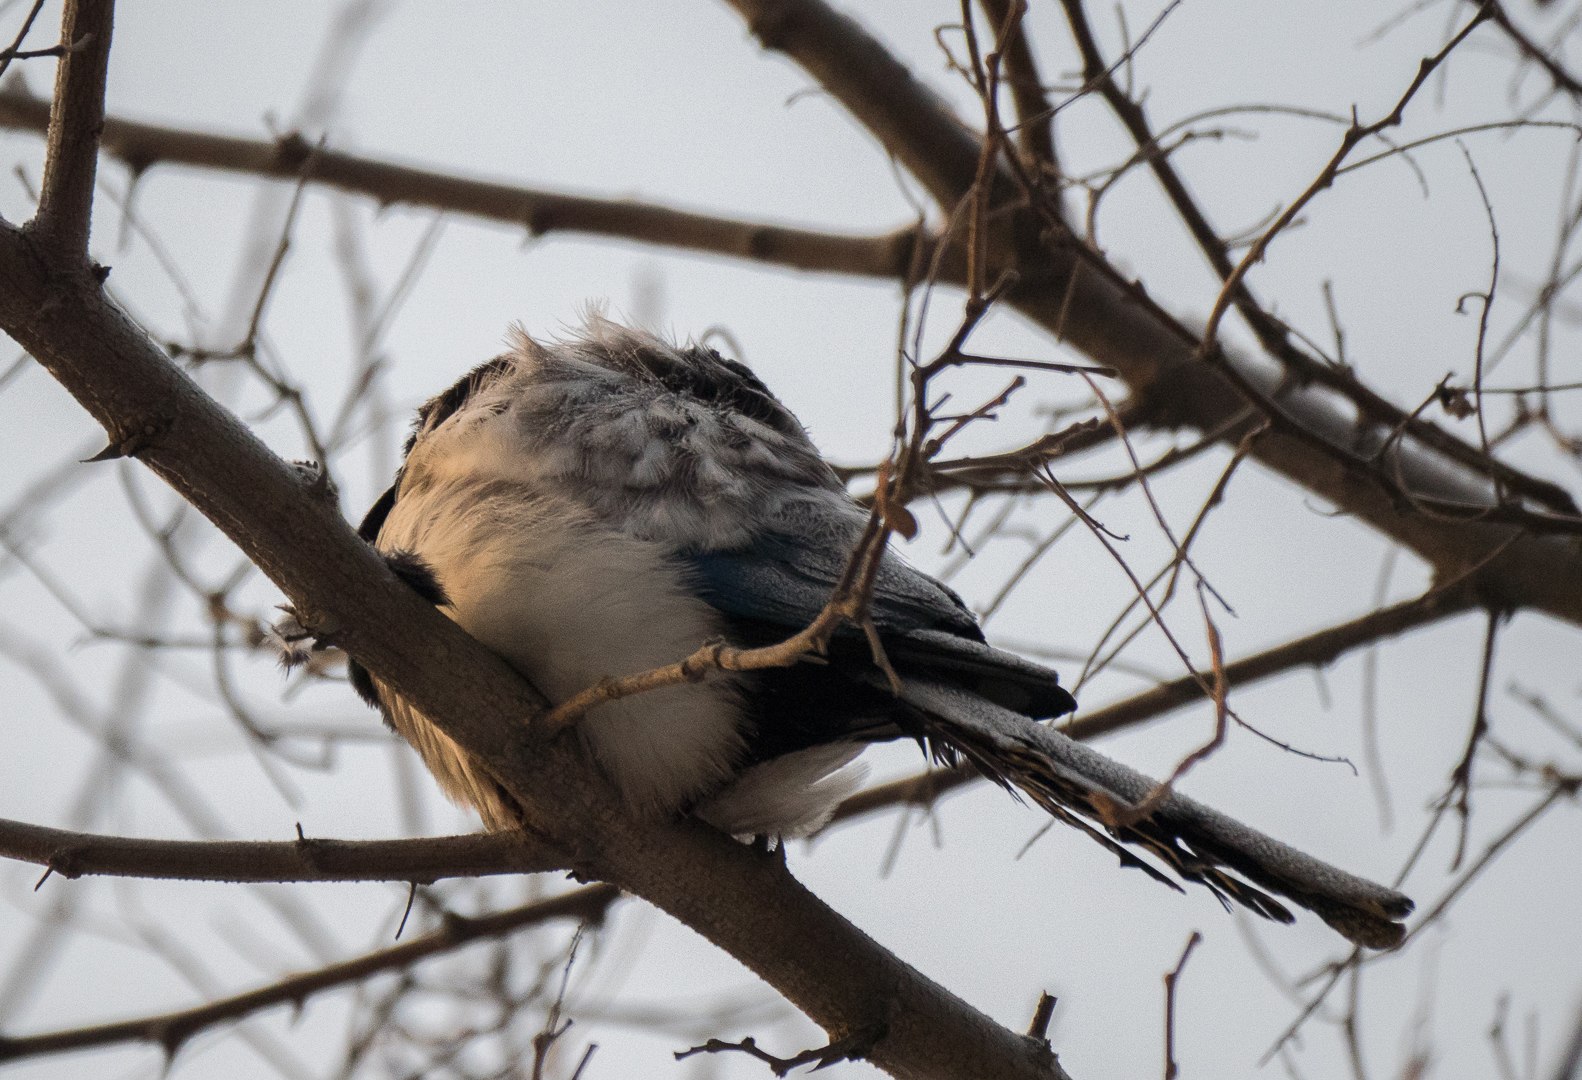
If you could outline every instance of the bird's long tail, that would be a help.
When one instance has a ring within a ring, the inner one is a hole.
[[[923,679],[907,679],[900,695],[922,734],[937,746],[949,747],[1002,785],[1014,786],[1059,820],[1083,830],[1117,854],[1125,865],[1137,866],[1161,882],[1181,888],[1159,863],[1183,880],[1205,885],[1225,902],[1234,901],[1269,919],[1290,923],[1294,916],[1271,892],[1313,912],[1341,934],[1360,945],[1381,950],[1399,944],[1406,930],[1400,921],[1411,913],[1414,903],[1401,893],[1346,873],[1172,791],[1159,798],[1145,816],[1130,812],[1155,792],[1156,782],[1049,728],[959,687]]]

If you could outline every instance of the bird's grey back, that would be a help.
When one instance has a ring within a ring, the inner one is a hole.
[[[577,334],[545,344],[514,331],[509,352],[479,367],[421,408],[403,482],[420,482],[426,443],[450,440],[464,428],[508,417],[511,445],[496,448],[512,458],[512,475],[577,499],[619,532],[663,544],[679,553],[741,547],[760,531],[823,530],[830,542],[854,539],[863,517],[794,417],[745,366],[699,346],[673,346],[645,333],[594,318]]]

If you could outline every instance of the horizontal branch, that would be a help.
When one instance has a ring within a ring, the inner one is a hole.
[[[0,819],[0,856],[45,866],[50,874],[72,878],[95,875],[202,881],[257,882],[399,881],[426,884],[448,877],[545,872],[565,869],[565,862],[522,834],[506,833],[366,841],[307,838],[290,841],[180,841],[85,834]]]
[[[219,1024],[234,1021],[271,1006],[289,1004],[299,1009],[313,994],[360,982],[384,972],[401,970],[430,957],[449,953],[471,942],[498,938],[522,928],[566,917],[596,923],[621,893],[609,885],[595,885],[504,911],[473,917],[447,913],[438,929],[410,941],[279,980],[262,987],[186,1009],[124,1021],[24,1036],[0,1036],[0,1062],[124,1043],[150,1043],[160,1046],[169,1060],[191,1036]]]
[[[292,180],[308,177],[311,182],[370,197],[381,203],[422,206],[520,226],[533,235],[567,232],[613,237],[662,246],[747,259],[796,269],[903,280],[914,261],[919,232],[912,226],[879,236],[852,236],[714,216],[630,200],[604,199],[475,179],[357,156],[315,145],[296,132],[269,141],[203,133],[109,117],[104,122],[101,147],[137,174],[163,163]],[[31,94],[18,79],[0,89],[0,127],[43,132],[49,123],[49,104]]]

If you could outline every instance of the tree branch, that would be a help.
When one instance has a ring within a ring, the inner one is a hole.
[[[1344,367],[1318,361],[1292,343],[1289,330],[1258,301],[1243,278],[1228,286],[1228,297],[1256,333],[1262,346],[1305,380],[1334,388],[1352,400],[1369,419],[1393,429],[1402,428],[1433,448],[1474,469],[1492,469],[1500,480],[1552,509],[1574,514],[1578,509],[1567,493],[1550,482],[1538,481],[1502,463],[1415,414],[1408,414],[1371,390]],[[1152,132],[1143,106],[1124,92],[1100,51],[1081,0],[1061,0],[1074,39],[1083,58],[1086,85],[1095,88],[1127,130],[1170,203],[1223,284],[1237,273],[1228,249]]]
[[[1501,607],[1531,607],[1582,626],[1582,554],[1571,537],[1538,534],[1524,526],[1542,524],[1541,515],[1520,513],[1518,522],[1498,523],[1495,477],[1507,469],[1468,445],[1452,456],[1381,426],[1342,388],[1311,385],[1288,377],[1285,365],[1228,353],[1219,354],[1220,372],[1198,358],[1202,340],[1108,262],[1065,229],[1054,211],[1040,215],[1036,205],[1009,216],[993,239],[1016,246],[990,255],[1015,266],[1019,283],[1006,300],[1030,319],[1099,363],[1116,368],[1136,395],[1151,393],[1171,407],[1157,421],[1213,431],[1247,406],[1238,384],[1278,408],[1282,423],[1254,446],[1253,457],[1420,555],[1447,580],[1485,562],[1479,581]],[[851,65],[884,49],[851,20],[835,14],[820,0],[731,0],[766,45],[785,52],[805,68],[927,186],[942,207],[953,207],[971,190],[978,141],[938,99],[926,92],[886,53],[884,80],[851,73]]]
[[[1017,117],[1017,141],[1022,152],[1037,170],[1048,170],[1050,180],[1059,179],[1060,171],[1053,138],[1053,113],[1048,104],[1043,81],[1031,45],[1026,18],[1027,0],[979,0],[993,27],[1012,26],[1008,39],[997,42],[997,48],[1003,53],[1006,72],[1004,81],[1010,90]],[[1020,5],[1013,17],[1013,4]]]
[[[804,270],[903,280],[913,262],[916,244],[935,242],[911,226],[881,236],[850,236],[714,216],[629,200],[601,199],[457,176],[333,151],[292,133],[267,141],[189,131],[110,117],[103,124],[102,147],[138,175],[157,165],[181,165],[299,181],[311,157],[311,182],[374,198],[382,204],[407,204],[446,210],[526,228],[532,235],[567,232],[614,237],[662,246],[725,255]],[[11,80],[0,92],[0,127],[44,131],[49,122],[49,104],[29,93],[21,80]]]
[[[610,885],[596,885],[496,913],[473,917],[447,913],[437,930],[407,942],[289,977],[262,987],[183,1010],[94,1026],[15,1037],[0,1036],[0,1062],[109,1045],[140,1042],[158,1044],[170,1059],[189,1038],[221,1023],[232,1022],[271,1006],[288,1003],[299,1010],[314,994],[366,980],[381,973],[406,968],[424,959],[452,952],[469,943],[501,937],[522,928],[562,918],[598,922],[621,893]]]
[[[96,874],[199,880],[258,881],[321,881],[388,880],[428,882],[449,876],[536,872],[564,868],[552,853],[536,850],[527,839],[503,834],[359,842],[328,840],[268,842],[142,840],[81,834],[0,819],[0,855],[40,864],[67,877]],[[1305,666],[1325,666],[1350,651],[1469,610],[1476,604],[1475,591],[1464,586],[1433,591],[1227,664],[1223,670],[1231,687],[1241,687]],[[1071,738],[1087,741],[1142,724],[1204,699],[1203,683],[1190,674],[1077,717],[1060,729]],[[938,770],[867,789],[842,802],[831,823],[848,821],[906,804],[927,805],[946,792],[979,778],[975,770],[966,767]]]
[[[505,833],[368,841],[305,838],[292,841],[177,841],[86,834],[0,819],[0,856],[47,866],[49,873],[69,878],[98,875],[201,881],[258,882],[400,881],[427,884],[447,877],[546,872],[565,869],[564,860],[544,850],[523,834]]]
[[[728,0],[764,48],[785,54],[806,70],[873,134],[885,150],[892,153],[946,211],[953,209],[974,183],[980,162],[979,139],[952,113],[948,105],[853,20],[822,3],[799,0]]]
[[[1543,524],[1538,516],[1491,507],[1490,485],[1494,479],[1552,505],[1564,506],[1570,497],[1549,482],[1527,477],[1430,425],[1412,423],[1410,432],[1433,445],[1400,440],[1379,463],[1341,448],[1378,446],[1392,436],[1376,429],[1382,400],[1353,379],[1325,390],[1284,380],[1280,370],[1234,355],[1227,360],[1251,386],[1261,387],[1308,440],[1279,432],[1259,442],[1254,457],[1388,534],[1448,574],[1479,561],[1519,532],[1502,524]],[[1119,368],[1135,392],[1157,386],[1173,407],[1157,421],[1214,431],[1245,406],[1240,395],[1219,375],[1192,361],[1197,339],[1095,254],[1059,237],[1022,269],[1022,285],[1010,299],[1029,317],[1096,359]],[[911,249],[910,231],[881,238],[845,238],[684,214],[662,208],[551,195],[326,154],[340,185],[379,197],[410,198],[502,220],[523,221],[521,196],[547,197],[549,228],[576,229],[833,271],[893,276]],[[904,161],[935,148],[955,164],[936,173],[945,197],[952,196],[943,179],[976,165],[971,136],[936,98],[908,77],[887,84],[834,70],[880,47],[849,21],[826,11],[797,32],[768,40],[829,49],[829,56],[797,56],[813,70],[831,69],[831,87],[882,96],[881,102],[845,101],[859,117],[874,115],[903,147],[892,147]],[[1572,622],[1582,622],[1582,558],[1562,539],[1520,536],[1488,578],[1511,606],[1534,606]],[[195,164],[221,165],[266,175],[295,175],[307,147],[299,137],[271,145],[113,122],[106,130],[107,147],[124,132],[129,147],[151,132],[170,145],[167,160],[180,161],[187,146]],[[42,106],[23,92],[0,91],[0,121],[38,127]],[[791,7],[810,6],[805,0],[774,5],[742,2],[741,10],[777,12],[762,25],[783,30]],[[1357,421],[1337,398],[1354,404],[1367,421]],[[1037,235],[1037,227],[1011,230],[1021,236]],[[128,163],[137,168],[137,154],[128,149]]]
[[[1491,17],[1495,23],[1517,48],[1523,57],[1541,67],[1549,77],[1555,89],[1565,93],[1575,100],[1582,101],[1582,80],[1570,72],[1547,50],[1518,27],[1498,0],[1489,0],[1488,7]]]
[[[334,639],[488,768],[522,809],[525,827],[584,876],[608,881],[653,903],[742,961],[836,1038],[883,1022],[888,1033],[868,1054],[873,1063],[899,1077],[982,1074],[1031,1080],[1066,1076],[1047,1047],[997,1024],[890,954],[801,886],[777,859],[767,859],[696,822],[666,823],[634,820],[570,738],[545,743],[528,735],[544,701],[518,675],[400,581],[298,472],[276,457],[172,363],[105,297],[89,271],[0,222],[0,325],[37,358],[110,433],[110,453],[138,457],[225,532],[289,596],[305,626]]]
[[[48,147],[37,214],[29,227],[43,241],[86,258],[100,134],[104,118],[104,99],[113,23],[113,0],[68,0],[63,20],[62,42],[69,47],[58,64],[56,86],[47,135]]]

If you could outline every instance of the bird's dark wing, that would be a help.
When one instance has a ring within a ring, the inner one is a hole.
[[[902,675],[913,673],[953,681],[1006,707],[1033,718],[1047,718],[1070,712],[1076,705],[1053,671],[987,645],[973,616],[954,592],[887,551],[878,570],[868,611],[890,661]],[[809,625],[834,594],[851,555],[838,544],[809,543],[801,536],[764,532],[745,550],[693,554],[688,563],[700,596],[729,619],[740,636],[753,645],[782,639]],[[855,628],[846,627],[835,642],[835,662],[871,664],[867,643]]]

